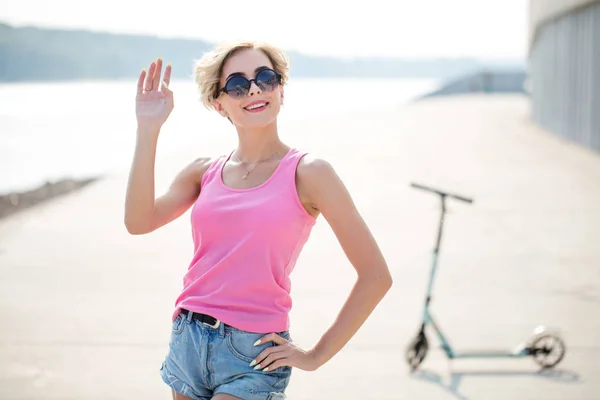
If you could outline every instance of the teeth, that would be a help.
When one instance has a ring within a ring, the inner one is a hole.
[[[248,110],[250,110],[258,108],[265,106],[266,106],[266,103],[258,103],[253,105],[245,108]]]

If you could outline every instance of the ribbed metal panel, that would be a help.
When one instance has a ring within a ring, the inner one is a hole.
[[[566,138],[596,150],[600,150],[600,1],[549,21],[539,28],[530,52],[530,71],[532,111],[534,121],[544,128]]]

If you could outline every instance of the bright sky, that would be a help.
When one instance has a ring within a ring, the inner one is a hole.
[[[398,56],[419,57],[442,56],[469,56],[495,58],[513,58],[526,56],[528,0],[373,0],[365,1],[317,0],[289,1],[187,0],[110,0],[94,1],[72,0],[0,0],[0,20],[15,25],[33,24],[42,26],[78,28],[117,32],[152,34],[163,36],[201,38],[212,42],[235,39],[251,39],[266,40],[289,50],[297,50],[307,54],[341,56]]]

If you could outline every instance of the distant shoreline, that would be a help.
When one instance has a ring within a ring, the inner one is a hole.
[[[24,210],[83,188],[91,183],[96,181],[101,177],[89,177],[82,179],[65,179],[53,182],[49,182],[30,190],[0,194],[0,220],[14,214]]]
[[[54,79],[48,78],[30,78],[19,80],[2,80],[0,77],[0,85],[25,85],[29,84],[33,85],[46,84],[67,84],[90,83],[103,83],[128,82],[137,81],[138,76],[125,76],[113,77],[92,77],[70,78],[58,78]],[[360,76],[347,75],[314,75],[290,74],[290,79],[307,79],[316,80],[320,79],[329,81],[334,80],[339,80],[341,81],[350,79],[363,80],[377,80],[428,81],[436,80],[442,83],[446,81],[435,77],[403,76],[364,75]],[[193,78],[179,75],[171,77],[171,81],[194,83]]]
[[[158,56],[173,64],[173,78],[189,79],[192,75],[194,62],[203,54],[214,47],[214,43],[199,39],[167,38],[146,35],[118,34],[107,32],[34,27],[14,27],[0,20],[0,35],[3,44],[0,48],[0,57],[3,61],[3,67],[0,71],[0,82],[9,82],[96,79],[136,79],[142,68]],[[315,56],[294,51],[288,51],[291,62],[291,75],[295,77],[395,78],[414,79],[432,79],[445,80],[476,71],[492,64],[523,66],[525,60],[519,59],[495,60],[472,57],[432,57],[417,58],[387,57],[347,57]]]

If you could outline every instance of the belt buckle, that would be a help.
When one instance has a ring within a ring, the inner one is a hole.
[[[214,329],[218,329],[221,323],[221,321],[217,319],[216,318],[216,323],[213,325],[209,324],[209,323],[204,322],[202,323],[213,328]]]

